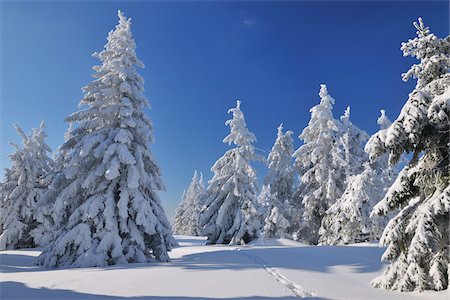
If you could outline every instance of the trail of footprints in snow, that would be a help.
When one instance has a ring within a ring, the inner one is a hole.
[[[312,291],[307,291],[300,286],[290,280],[276,269],[271,267],[266,264],[266,262],[259,258],[251,255],[247,253],[240,251],[240,248],[234,248],[234,250],[240,254],[249,258],[259,265],[279,282],[289,290],[297,297],[303,298],[315,296],[316,293]]]

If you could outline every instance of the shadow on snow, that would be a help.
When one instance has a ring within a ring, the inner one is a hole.
[[[140,300],[148,299],[150,300],[154,299],[167,300],[175,299],[186,300],[197,299],[201,300],[214,299],[218,298],[198,297],[170,296],[154,296],[150,295],[148,296],[128,297],[82,293],[71,290],[61,289],[35,288],[29,287],[22,283],[10,281],[0,283],[0,298],[5,300],[14,299],[22,299],[39,300],[43,299],[56,300],[70,300],[74,299],[77,300],[81,299],[98,300],[102,299],[109,300],[121,299]],[[296,297],[272,297],[250,296],[251,297],[228,298],[220,298],[223,299],[232,299],[255,300],[268,300],[272,299],[289,300],[299,299]],[[317,298],[313,297],[308,299],[320,299],[327,300],[324,298]]]
[[[342,265],[349,266],[359,273],[379,271],[383,266],[380,258],[384,250],[383,248],[374,247],[340,246],[280,247],[254,247],[248,248],[240,246],[238,251],[232,251],[238,247],[230,248],[224,245],[224,250],[211,251],[207,252],[188,254],[178,258],[174,258],[168,263],[142,263],[126,264],[95,268],[84,268],[88,271],[110,271],[120,269],[128,269],[170,267],[183,268],[189,270],[241,270],[262,268],[262,266],[247,256],[255,257],[271,268],[294,269],[321,272],[328,272],[330,267]],[[33,272],[68,270],[72,268],[55,268],[51,269],[35,266],[35,257],[24,254],[18,254],[0,253],[0,269],[2,273]],[[20,250],[24,252],[33,250]]]

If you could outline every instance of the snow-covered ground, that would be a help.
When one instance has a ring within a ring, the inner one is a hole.
[[[49,269],[33,266],[33,260],[41,252],[35,249],[0,252],[1,271],[0,284],[0,299],[116,299],[124,297],[132,299],[209,299],[214,298],[237,299],[294,299],[298,297],[306,297],[315,299],[449,299],[449,291],[416,293],[400,293],[371,288],[369,284],[370,280],[382,272],[386,266],[379,261],[383,250],[372,244],[362,244],[342,247],[306,246],[289,240],[273,239],[264,242],[258,241],[248,246],[203,246],[204,239],[194,237],[176,236],[181,246],[170,253],[172,259],[170,263],[120,265],[102,268],[56,269]]]

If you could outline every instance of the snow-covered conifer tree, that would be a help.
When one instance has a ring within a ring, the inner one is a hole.
[[[196,170],[189,186],[189,187],[184,195],[183,194],[182,200],[176,211],[173,223],[173,231],[175,234],[195,236],[199,236],[201,232],[200,213],[204,203],[205,189],[203,182],[203,176],[200,172],[200,177]]]
[[[270,188],[268,185],[264,184],[261,189],[260,193],[257,197],[258,207],[260,209],[259,214],[262,218],[261,221],[263,225],[265,217],[267,215],[269,208],[270,203],[272,203]]]
[[[44,122],[41,122],[40,127],[34,130],[30,136],[26,135],[20,127],[15,126],[17,132],[22,139],[23,147],[11,143],[15,150],[9,157],[12,164],[11,168],[6,170],[5,179],[0,185],[1,206],[0,215],[0,250],[35,247],[44,245],[45,238],[41,237],[47,233],[41,230],[36,231],[39,223],[36,219],[36,214],[37,204],[48,185],[47,178],[48,174],[52,172],[53,166],[53,160],[48,156],[51,150],[44,140],[46,136],[44,129]]]
[[[380,195],[383,196],[383,187],[378,184],[376,172],[367,164],[364,171],[357,175],[349,177],[349,184],[343,195],[328,209],[325,216],[322,221],[322,226],[320,230],[320,245],[338,245],[374,240],[377,228],[373,228],[371,220],[369,217],[370,212],[374,205],[373,201],[380,200]]]
[[[350,174],[350,178],[347,178],[348,185],[342,196],[327,210],[326,215],[322,221],[322,226],[320,230],[320,244],[325,245],[338,245],[368,241],[378,240],[388,220],[387,216],[370,218],[370,213],[376,203],[383,198],[387,190],[393,182],[397,174],[395,166],[388,166],[387,156],[383,156],[371,164],[365,162],[363,171],[355,175]],[[385,114],[385,110],[381,110],[381,115],[376,122],[380,125],[380,130],[385,130],[391,123]],[[359,166],[364,160],[361,156],[353,163]]]
[[[175,214],[172,221],[172,231],[176,234],[178,234],[178,228],[182,228],[183,215],[186,209],[186,190],[183,190],[180,203],[177,207],[175,211]]]
[[[206,192],[205,207],[202,213],[202,223],[204,227],[202,233],[208,237],[208,243],[237,244],[244,244],[258,237],[261,227],[257,197],[258,188],[255,171],[250,163],[256,158],[253,144],[256,140],[255,135],[247,129],[244,115],[240,108],[241,101],[237,101],[237,106],[227,112],[233,114],[233,118],[226,121],[225,125],[230,126],[230,134],[224,138],[223,143],[236,144],[236,147],[227,151],[212,167],[213,177],[210,181]]]
[[[418,37],[402,44],[403,56],[412,56],[420,60],[419,64],[413,65],[409,71],[402,76],[405,81],[411,77],[417,78],[417,84],[394,123],[385,131],[381,131],[372,136],[366,147],[372,159],[389,152],[391,164],[396,162],[404,152],[412,152],[413,156],[409,163],[401,172],[382,200],[374,207],[373,214],[383,215],[395,210],[399,210],[396,216],[390,220],[383,233],[380,244],[387,247],[382,259],[391,263],[383,274],[372,282],[374,287],[405,291],[419,291],[427,289],[441,290],[448,288],[449,241],[450,183],[449,165],[450,125],[449,115],[450,91],[450,37],[442,39],[432,34],[419,17],[419,23],[414,23]]]
[[[277,237],[289,237],[288,230],[291,221],[292,207],[290,203],[292,195],[294,180],[294,176],[292,164],[292,155],[294,151],[292,135],[292,131],[283,132],[283,127],[280,123],[277,134],[277,138],[267,159],[268,173],[265,179],[265,188],[263,188],[262,197],[266,197],[267,207],[264,223],[264,234],[266,238]]]
[[[363,130],[354,125],[350,120],[350,107],[347,107],[344,113],[340,118],[343,127],[342,134],[340,138],[340,142],[343,149],[343,162],[341,162],[345,165],[346,173],[346,178],[362,172],[364,168],[363,167],[364,162],[368,160],[368,156],[364,151],[364,146],[369,138],[369,135]]]
[[[36,217],[39,223],[38,227],[33,232],[41,236],[41,245],[48,245],[53,241],[59,230],[67,220],[69,211],[72,207],[70,203],[56,202],[56,198],[61,191],[71,183],[72,177],[65,177],[66,173],[71,169],[67,168],[72,149],[66,147],[63,146],[59,147],[56,151],[53,171],[47,176],[48,186],[37,204]],[[71,137],[72,132],[74,128],[73,123],[69,123],[69,127],[64,135],[64,142],[68,141]]]
[[[386,115],[386,111],[383,109],[381,109],[380,112],[381,114],[376,123],[380,125],[380,130],[384,130],[388,129],[391,125],[392,123]]]
[[[345,155],[341,146],[340,139],[342,136],[342,124],[337,120],[333,118],[332,110],[335,100],[328,93],[326,86],[322,84],[319,95],[321,100],[319,104],[310,109],[311,117],[307,127],[302,132],[299,137],[305,143],[292,155],[295,159],[294,165],[300,176],[300,185],[294,196],[296,206],[301,205],[301,213],[296,219],[295,229],[293,233],[293,238],[311,244],[317,244],[319,239],[319,229],[321,225],[321,221],[329,207],[341,196],[345,188],[346,174]]]
[[[44,142],[47,135],[44,130],[44,122],[41,122],[41,126],[38,130],[34,129],[33,132],[33,139],[36,151],[35,153],[37,160],[46,166],[42,168],[44,174],[39,182],[42,188],[37,199],[36,206],[37,206],[34,215],[37,222],[37,227],[30,232],[37,246],[47,246],[53,239],[55,232],[55,228],[54,223],[51,217],[51,212],[54,208],[51,206],[45,206],[45,195],[49,189],[53,177],[57,168],[57,162],[47,155],[52,152],[51,148]]]
[[[294,151],[292,135],[293,131],[287,131],[283,134],[283,126],[281,123],[277,130],[277,138],[267,159],[268,173],[265,179],[265,184],[270,186],[271,188],[272,195],[276,197],[278,201],[284,201],[291,198],[294,181],[294,174],[292,164],[292,155]]]
[[[104,50],[93,55],[101,60],[102,64],[93,68],[97,72],[93,75],[95,80],[83,89],[85,95],[79,104],[82,109],[70,115],[65,121],[74,124],[60,149],[62,168],[52,187],[56,196],[54,203],[55,209],[63,213],[54,212],[54,221],[61,226],[54,241],[38,258],[38,263],[48,267],[66,267],[101,266],[125,263],[169,260],[168,252],[174,242],[171,232],[171,228],[156,192],[164,188],[160,178],[160,170],[152,155],[149,146],[153,139],[152,123],[142,109],[150,104],[144,95],[144,79],[136,72],[136,67],[143,67],[143,63],[137,58],[135,50],[136,46],[130,30],[131,22],[119,11],[119,23],[114,30],[109,33],[108,40]]]

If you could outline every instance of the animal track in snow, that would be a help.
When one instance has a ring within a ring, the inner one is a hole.
[[[244,252],[239,248],[234,248],[235,251],[242,255],[247,257],[252,260],[259,265],[268,273],[289,290],[297,297],[303,298],[316,296],[314,291],[307,291],[289,279],[285,276],[278,270],[272,267],[268,266],[266,262],[260,258],[249,254]]]

